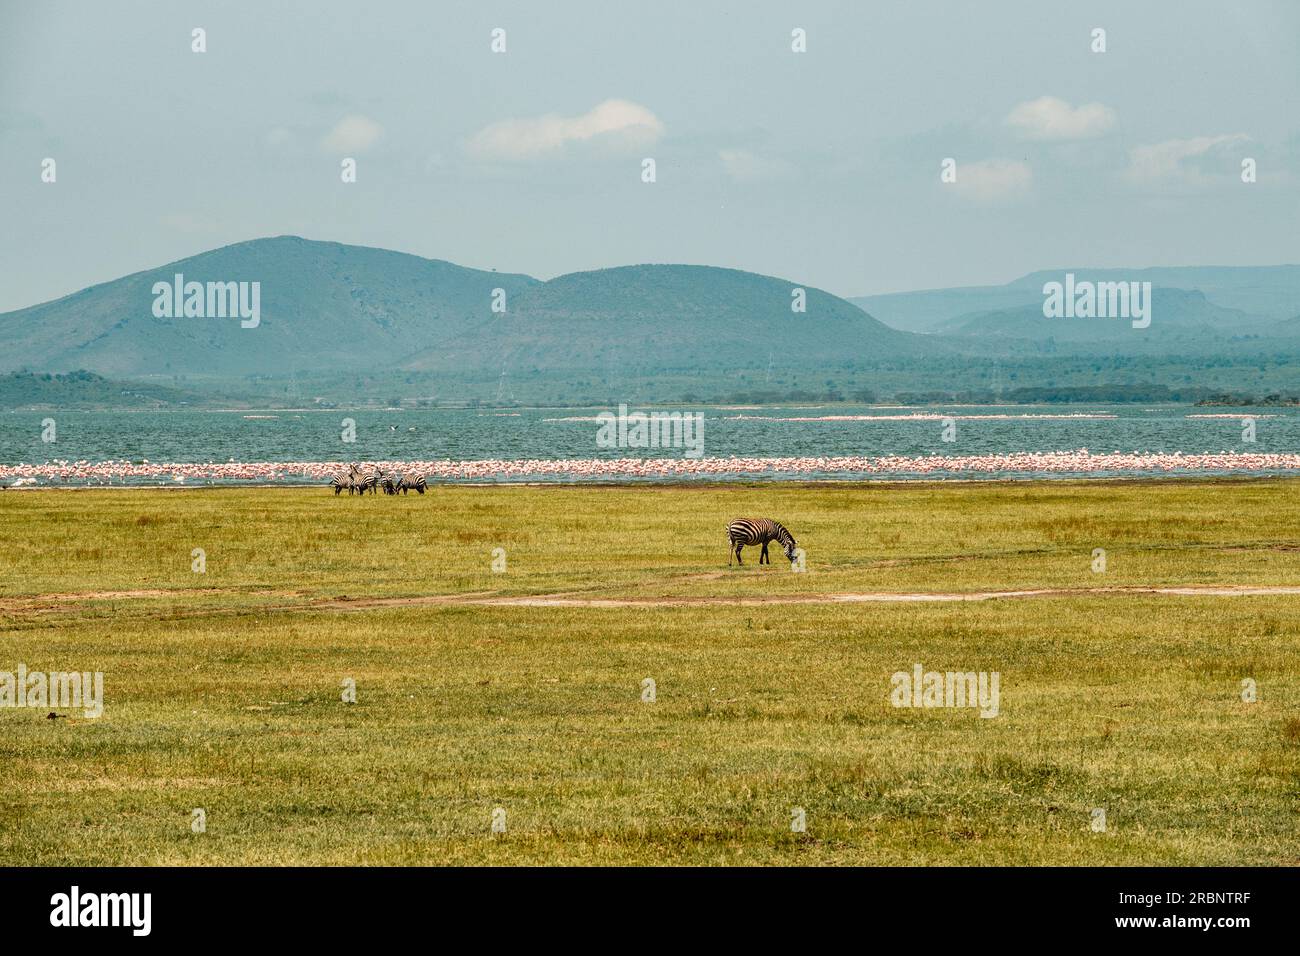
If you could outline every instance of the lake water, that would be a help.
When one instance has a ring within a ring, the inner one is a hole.
[[[440,480],[520,480],[861,477],[1016,477],[1169,473],[1294,473],[1300,451],[1300,408],[1199,408],[1187,406],[952,406],[928,409],[837,406],[681,409],[703,413],[703,459],[690,460],[684,449],[610,448],[598,445],[596,416],[609,408],[504,410],[476,409],[251,411],[17,412],[0,415],[0,482],[37,484],[118,483],[237,483],[255,480],[318,482],[334,463],[351,461],[418,462]],[[269,467],[259,471],[205,473],[203,469],[168,471],[171,464],[238,463],[316,463],[312,468]],[[1033,453],[1070,453],[1051,465],[1022,457]],[[1173,456],[1223,456],[1187,467]],[[355,421],[355,442],[344,441],[345,419]],[[1254,442],[1242,434],[1246,415],[1254,419]],[[764,465],[768,460],[796,458],[803,462]],[[668,471],[640,467],[637,462],[664,464]],[[50,434],[47,419],[54,419],[54,442],[41,440]],[[573,461],[558,472],[545,462]],[[733,469],[718,463],[729,459],[744,460]],[[502,463],[541,462],[518,468]],[[473,469],[463,463],[494,462]],[[52,467],[52,462],[87,463]]]

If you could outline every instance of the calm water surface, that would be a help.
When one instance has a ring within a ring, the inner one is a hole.
[[[381,460],[598,459],[684,456],[683,449],[598,448],[596,415],[608,407],[584,409],[534,409],[514,411],[468,409],[281,411],[20,412],[0,414],[0,465],[39,464],[48,461],[257,462]],[[955,456],[1087,450],[1095,453],[1214,454],[1222,452],[1293,454],[1300,452],[1300,408],[1223,409],[1182,406],[996,406],[907,409],[838,405],[816,407],[702,408],[705,457]],[[917,414],[953,417],[956,441],[944,442],[942,420],[906,418]],[[43,419],[55,419],[56,442],[42,442]],[[1245,441],[1241,416],[1255,418],[1255,442]],[[355,442],[343,442],[344,418],[355,420]],[[816,420],[845,415],[848,420]]]

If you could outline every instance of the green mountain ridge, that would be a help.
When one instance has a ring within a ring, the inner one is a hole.
[[[9,384],[8,407],[60,400],[107,405],[268,402],[278,404],[594,404],[615,401],[828,401],[942,394],[994,395],[1027,389],[1117,388],[1125,395],[1140,387],[1269,393],[1291,385],[1300,370],[1300,296],[1291,295],[1300,267],[1075,272],[1078,281],[1141,280],[1144,274],[1206,284],[1213,292],[1155,284],[1151,328],[1139,330],[1123,319],[1050,319],[1042,316],[1042,281],[1059,280],[1065,272],[1037,272],[1004,286],[935,290],[858,300],[882,303],[882,315],[925,317],[927,335],[892,328],[858,306],[829,292],[785,279],[705,265],[643,264],[572,273],[544,281],[522,274],[478,270],[392,251],[282,236],[241,242],[94,286],[57,300],[0,315],[0,372],[66,373],[79,369],[108,380],[77,380],[56,386],[16,377]],[[156,318],[153,283],[171,283],[178,272],[189,282],[260,282],[261,314],[257,328],[241,328],[239,318]],[[1224,297],[1270,307],[1268,315],[1219,301]],[[171,390],[145,394],[132,383]],[[790,308],[802,294],[805,311]]]
[[[490,316],[491,290],[502,287],[510,297],[539,281],[527,276],[474,270],[408,254],[284,236],[235,244],[89,288],[55,301],[0,315],[0,339],[8,345],[0,359],[0,371],[28,368],[54,372],[83,368],[112,378],[187,375],[229,380],[250,375],[291,375],[303,370],[343,371],[381,366],[422,348],[437,337],[453,336]],[[154,317],[154,282],[171,283],[178,272],[191,282],[260,281],[261,317],[257,328],[241,328],[238,319]]]
[[[7,343],[0,370],[89,371],[116,378],[192,376],[216,382],[258,376],[282,378],[386,370],[492,373],[504,366],[533,369],[604,368],[619,364],[690,369],[769,363],[814,365],[850,356],[865,360],[920,355],[928,349],[919,337],[890,329],[837,296],[787,280],[707,266],[642,265],[563,275],[545,283],[525,275],[481,271],[401,253],[284,236],[234,244],[90,288],[55,301],[0,315],[0,339]],[[158,318],[153,314],[154,282],[171,283],[178,272],[189,282],[260,282],[261,312],[257,328],[242,328],[237,318]],[[796,288],[807,298],[805,312],[791,310]]]
[[[783,366],[813,367],[850,358],[865,362],[922,355],[931,350],[918,336],[890,329],[845,301],[824,291],[777,278],[706,266],[657,264],[630,266],[564,275],[525,290],[510,306],[506,314],[402,361],[401,368],[424,371],[461,369],[487,355],[499,357],[502,368],[545,369],[583,369],[654,368],[668,370],[735,369],[777,363]],[[804,289],[806,312],[792,312],[793,290]]]
[[[1277,320],[1296,315],[1300,308],[1300,265],[1258,266],[1152,267],[1135,269],[1072,268],[1035,271],[1000,286],[959,287],[854,297],[848,299],[892,327],[914,332],[933,332],[960,316],[1042,304],[1044,283],[1064,280],[1066,273],[1073,273],[1077,281],[1150,281],[1154,287],[1200,292],[1214,305],[1247,313],[1254,317]]]
[[[214,397],[160,384],[111,380],[83,370],[66,373],[46,373],[16,372],[0,375],[0,408],[8,409],[19,408],[150,408],[179,407],[208,403]]]
[[[947,341],[962,339],[978,350],[1014,353],[1018,351],[1069,348],[1077,354],[1141,354],[1174,350],[1189,352],[1218,350],[1248,338],[1285,337],[1289,331],[1283,324],[1212,304],[1200,291],[1154,288],[1151,295],[1149,326],[1136,329],[1129,318],[1044,317],[1042,303],[958,316],[939,324],[933,333]]]

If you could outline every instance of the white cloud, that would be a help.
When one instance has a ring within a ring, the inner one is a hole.
[[[1132,181],[1145,183],[1172,183],[1193,184],[1207,179],[1197,167],[1197,160],[1203,157],[1216,157],[1250,141],[1250,136],[1239,133],[1169,140],[1132,149],[1129,155],[1129,165],[1124,174]],[[1239,173],[1239,158],[1233,156],[1232,175]]]
[[[1108,131],[1116,122],[1116,113],[1101,103],[1089,103],[1074,107],[1064,100],[1048,95],[1016,105],[1006,118],[1004,123],[1016,128],[1027,138],[1037,140],[1074,140],[1094,138]]]
[[[723,149],[717,153],[728,176],[740,183],[752,183],[784,178],[793,173],[794,169],[786,160],[761,157],[745,149]]]
[[[515,161],[530,159],[555,153],[571,143],[593,142],[617,148],[643,147],[655,142],[664,133],[664,125],[649,109],[627,100],[612,99],[602,102],[586,113],[573,117],[552,114],[526,119],[511,119],[493,123],[472,136],[466,144],[466,150],[481,159]]]
[[[1028,164],[1018,161],[992,159],[969,163],[957,162],[956,179],[949,187],[965,198],[981,202],[994,202],[1019,196],[1027,191],[1032,181],[1032,171]]]
[[[322,140],[321,145],[327,152],[342,153],[363,152],[371,147],[383,134],[383,127],[372,119],[358,114],[351,114],[341,119]]]

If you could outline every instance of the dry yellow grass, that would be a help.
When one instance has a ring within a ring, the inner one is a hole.
[[[733,596],[879,590],[921,591],[1160,584],[1295,584],[1297,482],[657,488],[439,488],[423,499],[336,501],[320,490],[22,492],[0,498],[0,525],[11,557],[0,569],[0,669],[99,670],[105,673],[105,716],[0,708],[0,849],[10,863],[626,863],[1295,864],[1300,779],[1300,597],[1062,596],[963,604],[588,607],[396,606],[340,611],[337,598],[431,595]],[[973,709],[906,709],[890,706],[890,675],[921,662],[927,669],[999,672],[1000,715],[982,720]],[[722,525],[736,513],[767,513],[788,523],[808,552],[809,571],[726,569]],[[507,833],[490,834],[493,808],[506,809]],[[1093,548],[1107,548],[1107,572],[1091,571]],[[507,571],[491,571],[492,548],[506,549]],[[206,810],[206,833],[191,832],[193,809]],[[806,811],[807,832],[791,832],[793,809]],[[206,573],[191,571],[193,548],[205,549]],[[1093,809],[1106,809],[1106,833],[1091,830]],[[356,681],[356,704],[340,700],[345,678]],[[656,681],[655,702],[641,700],[644,678]],[[1244,679],[1256,682],[1258,700],[1242,701]]]

